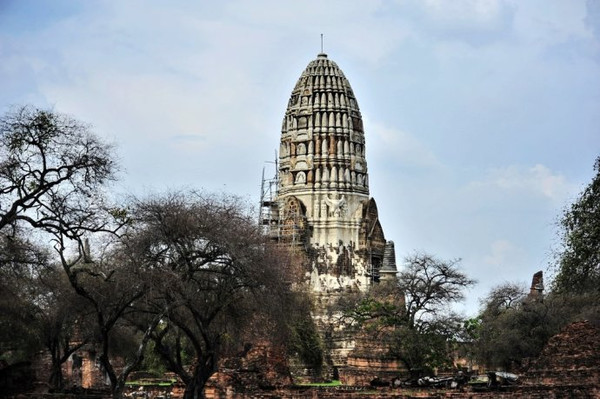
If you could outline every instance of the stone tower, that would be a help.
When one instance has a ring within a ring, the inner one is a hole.
[[[369,182],[365,152],[365,136],[360,111],[350,84],[337,64],[322,53],[304,69],[293,90],[283,119],[279,156],[277,201],[279,225],[279,241],[304,246],[313,262],[310,274],[310,287],[317,292],[332,292],[346,290],[366,290],[373,282],[378,281],[383,264],[386,242],[379,219],[375,201],[369,197]]]
[[[365,150],[365,135],[360,111],[350,84],[337,64],[322,53],[305,68],[292,91],[283,120],[276,178],[265,185],[264,175],[261,202],[261,221],[271,236],[281,243],[301,251],[306,255],[306,281],[313,293],[316,305],[314,317],[326,345],[329,365],[342,367],[355,344],[352,332],[335,324],[332,309],[338,298],[348,292],[364,291],[381,279],[396,278],[396,268],[393,242],[386,242],[379,218],[376,203],[369,195],[369,182]]]

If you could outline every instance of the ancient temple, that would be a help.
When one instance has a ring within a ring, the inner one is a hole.
[[[337,64],[322,53],[305,68],[292,91],[283,120],[276,178],[269,182],[263,180],[261,204],[261,221],[271,236],[279,242],[300,250],[306,255],[307,262],[305,278],[314,294],[317,307],[322,311],[315,317],[323,330],[328,329],[329,348],[333,348],[334,356],[342,362],[353,347],[352,339],[335,332],[335,326],[325,327],[327,309],[339,296],[351,291],[364,291],[382,279],[394,278],[397,273],[393,243],[386,241],[379,217],[375,200],[369,196],[369,181],[365,149],[365,133],[358,104],[350,84]]]
[[[313,260],[309,277],[312,289],[317,292],[353,289],[364,290],[380,279],[382,270],[387,275],[395,275],[395,260],[388,256],[388,264],[383,267],[386,243],[374,199],[369,197],[369,182],[365,152],[365,136],[359,107],[350,84],[337,64],[321,53],[303,71],[292,92],[283,120],[278,165],[277,191],[270,201],[263,201],[271,208],[263,213],[263,223],[270,226],[280,242],[302,246]]]

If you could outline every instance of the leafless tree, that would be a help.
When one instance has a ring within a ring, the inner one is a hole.
[[[112,147],[99,140],[86,125],[70,117],[51,111],[37,109],[31,106],[24,106],[4,115],[0,120],[0,232],[7,234],[7,227],[20,223],[51,232],[60,232],[71,238],[77,238],[86,232],[102,230],[106,226],[103,198],[101,191],[106,183],[114,178],[116,166],[112,153]]]
[[[11,267],[0,268],[0,322],[2,333],[0,340],[4,351],[20,352],[24,359],[30,359],[34,354],[43,349],[47,349],[51,360],[50,380],[48,381],[52,389],[61,389],[63,382],[61,366],[71,355],[84,344],[89,336],[86,330],[87,303],[80,300],[70,285],[63,271],[58,265],[50,263],[51,256],[30,242],[24,244],[22,249],[15,248],[16,238],[12,237],[10,245],[12,246],[9,252],[13,258],[19,258],[19,264]],[[32,255],[38,251],[37,257]]]
[[[409,328],[420,328],[426,321],[441,315],[447,311],[450,304],[464,299],[464,290],[473,285],[475,281],[466,276],[458,267],[460,260],[443,261],[431,255],[425,254],[415,254],[408,257],[405,262],[405,269],[399,273],[398,282],[399,289],[405,294],[406,314]]]
[[[48,252],[36,250],[50,241],[59,257],[61,265],[76,293],[89,300],[81,284],[81,265],[91,263],[85,257],[85,237],[98,232],[115,232],[120,227],[119,212],[107,206],[104,191],[106,184],[115,178],[116,166],[111,145],[105,143],[92,133],[90,127],[68,116],[49,110],[38,109],[32,106],[21,106],[0,117],[0,255],[3,261],[0,266],[5,272],[9,265],[15,273],[20,267],[27,271],[36,264],[49,262],[35,255]],[[64,316],[72,312],[71,299],[63,300],[68,294],[61,288],[50,286],[63,280],[56,275],[54,281],[46,280],[48,290],[30,302],[30,307],[39,308],[46,301],[48,306],[55,309],[42,309],[46,314],[46,320],[39,319],[39,333],[49,339],[47,343],[56,363],[61,361],[72,348],[63,344],[68,335],[64,328]],[[60,376],[56,376],[56,381],[60,386]]]
[[[68,360],[71,355],[88,343],[91,337],[90,308],[88,303],[80,299],[70,285],[61,268],[57,264],[46,268],[35,276],[38,293],[31,304],[35,304],[34,318],[38,337],[48,351],[52,362],[49,383],[52,389],[59,390],[64,387],[63,382],[62,365]]]
[[[267,332],[275,332],[284,328],[280,323],[285,319],[286,303],[291,295],[284,262],[280,263],[276,252],[271,249],[252,218],[247,215],[238,198],[209,196],[192,193],[173,193],[162,197],[139,201],[134,211],[136,229],[127,238],[128,252],[142,263],[147,277],[153,286],[153,301],[140,304],[150,312],[166,312],[159,327],[151,335],[157,351],[170,370],[178,374],[186,386],[185,398],[201,397],[205,382],[216,370],[221,354],[230,346],[241,348],[241,342],[236,342],[246,329],[266,338]],[[192,359],[186,359],[183,354],[184,347],[191,351]]]
[[[127,373],[139,364],[139,360],[134,360],[118,375],[111,362],[111,335],[133,303],[144,295],[143,279],[136,278],[134,265],[109,250],[94,259],[86,246],[87,239],[102,234],[113,235],[126,224],[126,211],[108,206],[104,189],[115,176],[116,166],[112,146],[101,141],[88,126],[68,116],[51,111],[24,105],[6,114],[0,120],[0,234],[5,242],[13,242],[19,231],[31,231],[31,236],[50,240],[72,288],[92,309],[96,327],[95,342],[99,347],[99,360],[110,378],[114,397],[120,397]],[[6,245],[1,249],[17,263],[20,259],[12,255],[11,247]],[[149,333],[141,341],[147,342]]]
[[[137,301],[144,301],[148,288],[143,270],[139,262],[133,261],[120,245],[120,238],[114,235],[108,235],[103,247],[95,253],[88,252],[71,258],[66,256],[64,237],[57,234],[57,246],[61,259],[61,263],[75,292],[90,305],[94,336],[91,341],[98,351],[97,359],[109,379],[113,398],[118,399],[122,397],[128,375],[141,364],[145,347],[150,338],[150,334],[158,324],[162,315],[159,313],[146,320],[144,331],[137,335],[132,330],[132,326],[127,323],[127,319],[137,310],[133,307]],[[124,339],[129,341],[129,346],[134,348],[123,352],[116,350]],[[124,364],[123,367],[115,367],[116,363]]]
[[[415,372],[446,365],[450,360],[449,343],[458,333],[462,323],[462,318],[451,311],[450,304],[463,299],[465,289],[474,284],[474,280],[467,277],[459,268],[459,260],[444,261],[426,253],[417,253],[405,258],[404,266],[396,281],[384,282],[360,298],[351,306],[345,305],[347,315],[381,334],[381,342],[388,342],[390,352],[402,360],[411,372]]]
[[[497,314],[510,309],[516,309],[522,306],[524,300],[527,296],[527,290],[524,284],[520,283],[504,283],[493,288],[485,299],[481,300],[485,312]]]

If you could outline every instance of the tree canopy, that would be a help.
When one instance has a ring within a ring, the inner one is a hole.
[[[106,221],[102,219],[103,197],[101,191],[105,184],[115,177],[116,167],[111,145],[104,143],[93,134],[88,126],[66,115],[25,105],[6,114],[0,120],[0,231],[7,235],[6,227],[21,223],[56,233],[60,232],[74,238],[82,235],[87,231],[101,229]]]
[[[155,351],[164,362],[168,370],[177,373],[186,386],[185,398],[195,398],[200,395],[207,380],[216,370],[220,356],[231,348],[237,351],[242,349],[241,342],[276,341],[286,332],[292,298],[288,272],[275,247],[270,245],[255,222],[244,210],[243,203],[235,197],[219,197],[190,192],[180,192],[136,201],[131,208],[132,223],[118,250],[144,270],[146,296],[133,307],[141,314],[153,314],[161,316],[160,325],[149,334]],[[144,330],[146,322],[141,325]]]
[[[560,222],[562,230],[562,251],[558,254],[557,273],[554,283],[554,291],[568,293],[580,293],[591,292],[600,293],[600,157],[597,157],[594,167],[596,173],[592,180],[586,187],[575,201],[564,213]]]

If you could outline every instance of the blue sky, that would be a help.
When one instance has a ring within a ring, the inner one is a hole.
[[[116,192],[141,194],[185,187],[232,192],[257,204],[262,168],[278,147],[281,122],[290,93],[304,67],[320,52],[320,33],[325,34],[325,52],[341,67],[354,89],[364,119],[371,194],[376,198],[386,238],[395,241],[398,261],[415,251],[425,251],[443,258],[462,258],[463,269],[479,282],[461,308],[470,315],[476,313],[479,299],[495,285],[508,281],[529,283],[534,272],[548,269],[557,240],[556,218],[592,178],[594,160],[600,153],[600,0],[556,0],[266,1],[150,1],[0,0],[0,111],[5,112],[10,105],[30,103],[72,115],[93,125],[96,133],[116,143],[123,170]]]

